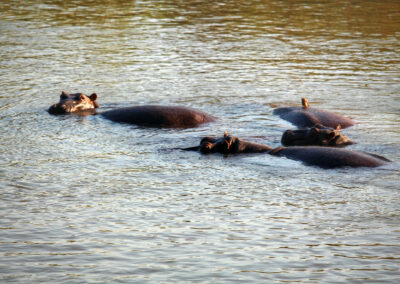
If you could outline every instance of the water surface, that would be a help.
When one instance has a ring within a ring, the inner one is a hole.
[[[28,1],[0,2],[0,124],[2,132],[0,139],[0,278],[2,282],[25,283],[194,282],[198,283],[265,282],[389,282],[396,283],[400,274],[400,194],[399,189],[400,123],[400,3],[396,1],[214,1],[104,1]],[[224,131],[260,143],[279,147],[281,133],[293,126],[271,114],[274,107],[300,104],[300,97],[307,97],[311,105],[351,116],[358,124],[342,132],[358,143],[349,148],[375,153],[391,159],[394,163],[375,169],[350,169],[324,170],[282,158],[256,155],[224,157],[183,152],[174,148],[195,146],[204,135],[222,135]],[[62,90],[69,92],[97,93],[102,110],[134,104],[186,105],[205,111],[220,118],[219,122],[192,129],[149,129],[113,123],[98,116],[51,116],[45,110],[57,100]]]

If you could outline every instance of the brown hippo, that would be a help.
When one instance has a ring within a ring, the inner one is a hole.
[[[63,90],[60,96],[60,101],[56,104],[52,105],[47,111],[51,114],[58,114],[77,113],[84,112],[81,114],[94,114],[96,108],[100,107],[96,100],[97,96],[96,92],[89,96],[89,97],[82,93],[68,94],[65,92]]]
[[[287,146],[332,146],[343,147],[349,145],[354,144],[354,142],[350,141],[346,136],[340,133],[340,125],[337,126],[336,129],[325,127],[319,124],[312,126],[312,128],[296,130],[286,130],[283,134],[281,140],[282,145]]]
[[[303,162],[304,164],[324,168],[351,167],[375,167],[383,165],[391,161],[383,157],[373,154],[362,152],[347,150],[342,148],[338,148],[314,146],[304,146],[284,147],[272,148],[268,146],[256,143],[248,142],[236,137],[228,135],[225,131],[224,137],[220,138],[205,137],[201,141],[200,145],[195,147],[185,148],[182,150],[195,151],[199,151],[204,154],[211,153],[233,154],[248,153],[266,153],[277,156],[283,156],[287,158]]]
[[[351,119],[338,114],[315,108],[310,107],[307,99],[302,98],[302,107],[283,107],[275,109],[273,113],[279,116],[283,119],[288,121],[295,125],[299,128],[307,128],[311,127],[316,124],[320,124],[327,127],[334,128],[340,124],[342,128],[346,128],[354,125],[354,123]]]
[[[144,106],[136,106],[120,108],[107,111],[100,114],[104,117],[115,122],[127,123],[132,124],[151,127],[184,128],[196,127],[201,124],[215,121],[216,118],[203,112],[190,108],[177,106],[142,105]],[[60,97],[59,103],[52,105],[48,110],[50,114],[66,114],[70,113],[85,114],[94,114],[99,105],[96,100],[98,95],[93,94],[89,97],[81,93],[73,94],[68,94],[63,91]]]
[[[233,154],[244,153],[261,153],[268,152],[273,149],[265,145],[249,142],[243,140],[239,138],[229,135],[226,131],[223,137],[219,138],[207,137],[202,138],[199,146],[192,147],[188,148],[184,148],[183,150],[195,151],[199,151],[204,154],[211,153]]]

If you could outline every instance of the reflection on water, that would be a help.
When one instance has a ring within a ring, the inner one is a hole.
[[[204,282],[262,281],[289,282],[395,282],[399,274],[399,142],[399,54],[400,3],[395,1],[265,1],[252,1],[13,1],[0,3],[0,84],[0,124],[2,131],[0,142],[0,218],[1,241],[0,279],[4,282]],[[299,105],[301,97],[307,97],[312,105],[344,114],[357,121],[357,125],[342,132],[357,143],[350,148],[375,153],[390,158],[394,162],[383,168],[323,170],[281,158],[254,155],[237,157],[204,156],[172,149],[194,145],[205,135],[220,135],[225,131],[256,142],[278,147],[282,132],[293,126],[272,115],[272,106]],[[197,108],[222,118],[217,122],[194,129],[148,129],[112,123],[97,116],[50,116],[45,110],[56,101],[62,90],[69,92],[98,93],[101,111],[134,103],[180,104]]]

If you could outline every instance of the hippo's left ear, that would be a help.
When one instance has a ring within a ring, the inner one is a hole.
[[[341,126],[342,125],[338,124],[335,130],[338,131],[340,131],[341,127]]]
[[[98,94],[95,93],[91,94],[89,98],[93,101],[95,101],[97,99],[97,95]]]

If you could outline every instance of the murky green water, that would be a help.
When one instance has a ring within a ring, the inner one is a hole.
[[[17,283],[80,283],[141,282],[162,283],[301,282],[397,282],[400,274],[400,194],[399,188],[400,134],[400,1],[168,1],[0,1],[0,158],[0,281]],[[223,131],[257,142],[278,146],[282,132],[293,126],[272,115],[273,106],[298,105],[301,97],[307,97],[312,105],[351,116],[358,124],[343,132],[357,143],[350,148],[377,153],[393,160],[393,164],[375,169],[322,170],[282,158],[260,155],[225,157],[182,152],[173,148],[195,146],[203,135],[222,135]],[[45,110],[57,100],[62,90],[69,92],[97,93],[102,110],[138,103],[191,106],[222,118],[216,123],[186,130],[148,129],[112,123],[100,117],[51,116]]]

